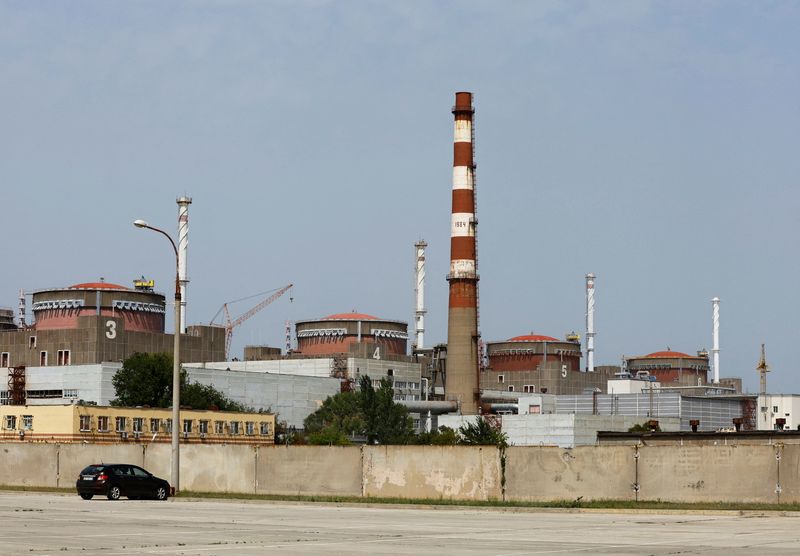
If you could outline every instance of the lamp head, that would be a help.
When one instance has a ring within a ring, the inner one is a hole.
[[[144,228],[148,227],[148,225],[146,221],[139,219],[138,219],[133,222],[134,226],[140,228]]]

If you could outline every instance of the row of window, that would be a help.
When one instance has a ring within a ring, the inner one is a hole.
[[[21,430],[33,430],[33,415],[21,415]],[[17,416],[8,415],[10,416],[6,416],[4,425],[7,430],[16,430],[17,426]]]
[[[57,350],[57,365],[62,366],[70,365],[71,361],[71,350]],[[2,352],[0,355],[0,368],[4,368],[11,367],[11,360],[9,352]],[[48,351],[40,351],[39,362],[39,366],[48,366]],[[34,339],[36,337],[30,337]]]
[[[772,406],[772,413],[775,414],[779,413],[779,407],[777,406]],[[761,406],[761,409],[760,407],[762,413],[766,413],[768,408],[767,406]],[[785,413],[785,416],[790,416],[790,413]]]
[[[265,436],[270,435],[270,422],[241,421],[199,420],[183,419],[182,424],[182,432],[189,434],[196,432],[208,435],[211,431],[213,422],[213,433],[217,435],[229,434],[234,435],[244,434],[251,435],[259,434]],[[114,417],[114,432],[128,432],[129,421],[131,426],[130,430],[135,433],[150,432],[148,433],[172,432],[172,419],[151,418],[147,420],[141,417],[130,418],[126,417]],[[96,432],[111,432],[110,426],[111,422],[109,416],[96,416]],[[93,431],[93,416],[83,415],[80,419],[80,432],[89,432]],[[146,431],[145,425],[149,427]]]
[[[394,381],[393,386],[396,389],[411,389],[416,390],[420,388],[420,383],[414,382]]]
[[[64,389],[62,390],[26,390],[26,399],[78,399],[78,389]],[[9,405],[9,392],[6,390],[0,390],[0,405]]]
[[[172,433],[172,419],[151,418],[147,420],[141,417],[115,417],[113,423],[113,431],[118,433],[129,432],[128,426],[130,422],[132,432],[137,433],[149,432],[154,433],[163,432]],[[271,434],[270,422],[241,421],[224,421],[218,420],[213,422],[213,428],[214,434],[219,435],[227,434],[232,435],[257,435],[267,436]],[[212,421],[183,419],[183,432],[190,434],[196,431],[201,434],[207,434],[211,431]],[[96,416],[96,431],[101,433],[112,432],[110,416]],[[81,415],[79,424],[81,432],[92,432],[94,417],[87,415]],[[4,425],[5,430],[17,430],[17,415],[6,415]],[[33,430],[33,415],[21,415],[21,430]],[[149,430],[145,431],[145,424],[149,424]]]
[[[523,385],[523,393],[536,393],[536,386],[532,384],[527,385]],[[505,376],[501,374],[497,375],[498,383],[503,384],[505,381]],[[514,392],[515,390],[514,385],[508,385],[508,392]]]

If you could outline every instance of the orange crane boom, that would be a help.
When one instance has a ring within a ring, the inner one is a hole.
[[[276,291],[270,296],[259,303],[232,321],[228,307],[229,304],[263,294],[256,294],[256,295],[224,303],[211,322],[212,325],[220,312],[224,312],[225,321],[224,325],[225,331],[225,358],[228,359],[234,329],[279,298],[293,287],[292,283]],[[294,298],[290,296],[290,302]]]

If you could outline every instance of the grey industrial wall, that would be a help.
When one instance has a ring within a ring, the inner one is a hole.
[[[213,492],[308,495],[332,495],[381,498],[390,497],[425,499],[535,501],[593,499],[783,503],[800,503],[800,445],[640,446],[615,445],[564,449],[553,447],[511,447],[502,452],[493,447],[379,446],[348,447],[205,445],[184,445],[181,454],[182,490]],[[159,476],[169,477],[169,445],[73,445],[17,443],[0,444],[0,486],[72,487],[81,467],[93,463],[129,462],[142,465]]]
[[[369,497],[424,498],[482,500],[501,499],[501,470],[499,450],[494,446],[477,447],[455,446],[370,446],[363,449],[363,495]]]

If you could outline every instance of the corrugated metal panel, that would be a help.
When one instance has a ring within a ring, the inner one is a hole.
[[[742,406],[740,399],[685,397],[674,391],[662,392],[655,389],[652,394],[648,393],[636,394],[598,394],[596,398],[592,395],[562,395],[556,397],[556,414],[567,414],[628,415],[656,419],[663,417],[673,417],[680,418],[682,430],[692,430],[689,421],[696,419],[700,421],[700,430],[716,430],[720,428],[733,426],[733,418],[742,417]]]
[[[596,398],[592,395],[568,395],[558,396],[556,402],[556,412],[560,414],[567,414],[628,415],[655,418],[660,416],[669,417],[680,417],[680,394],[673,392],[663,393],[655,390],[652,395],[648,394],[598,394]]]

